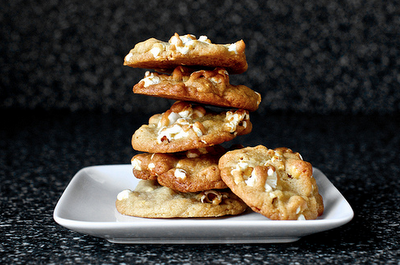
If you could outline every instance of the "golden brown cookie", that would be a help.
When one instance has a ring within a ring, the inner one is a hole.
[[[144,152],[153,153],[172,153],[211,146],[232,140],[238,135],[243,135],[251,132],[252,126],[250,120],[248,111],[244,110],[226,111],[219,113],[208,112],[203,106],[194,106],[189,103],[179,101],[172,105],[170,109],[163,113],[154,115],[150,118],[148,125],[143,125],[136,131],[132,137],[132,145],[133,149]]]
[[[294,220],[315,219],[322,214],[324,209],[322,197],[319,193],[316,182],[312,175],[313,171],[311,164],[302,160],[300,155],[287,148],[269,149],[261,145],[254,147],[249,147],[238,150],[231,151],[222,156],[219,162],[219,167],[221,171],[221,177],[231,190],[256,212],[258,212],[271,219],[278,220]]]
[[[178,217],[182,218],[195,217],[216,217],[228,215],[237,215],[243,212],[247,209],[247,205],[229,190],[212,190],[194,193],[182,193],[160,185],[154,180],[141,180],[134,191],[126,190],[120,192],[117,197],[116,204],[117,211],[122,214],[131,216],[153,218],[173,218]]]
[[[218,67],[223,67],[227,69],[230,74],[239,74],[245,72],[248,67],[245,55],[245,43],[241,40],[231,44],[213,44],[206,36],[202,36],[197,39],[195,36],[189,34],[180,36],[176,33],[168,42],[161,41],[153,38],[147,40],[136,44],[134,48],[127,54],[124,60],[124,65],[136,68],[158,69],[171,71],[179,65],[209,67],[213,68]]]
[[[227,188],[226,184],[221,180],[218,164],[219,158],[225,153],[225,149],[221,146],[215,146],[199,149],[191,150],[184,152],[168,154],[156,153],[143,153],[134,156],[131,161],[133,168],[133,173],[136,178],[143,179],[157,180],[159,184],[181,192],[195,192],[216,189],[223,189]]]
[[[161,97],[183,101],[188,101],[217,106],[244,109],[251,111],[256,111],[261,101],[261,95],[248,87],[243,85],[231,85],[229,82],[229,73],[223,68],[217,68],[213,70],[204,70],[194,71],[188,67],[179,66],[173,71],[172,75],[146,72],[145,77],[132,88],[134,93]]]

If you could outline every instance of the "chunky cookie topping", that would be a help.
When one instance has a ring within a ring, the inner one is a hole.
[[[141,160],[140,160],[136,158],[135,158],[131,160],[131,163],[134,169],[138,170],[142,170],[141,165]]]
[[[174,174],[174,176],[181,179],[185,179],[186,178],[186,174],[185,170],[178,168],[176,168]]]
[[[161,81],[160,77],[154,74],[155,73],[150,73],[150,71],[146,71],[145,76],[141,81],[145,82],[144,83],[144,87],[147,87],[151,85],[159,84]]]
[[[211,44],[211,41],[206,37],[208,36],[200,36],[198,40],[194,35],[189,34],[182,36],[177,35],[179,34],[174,34],[169,41],[170,45],[169,49],[173,51],[175,50],[180,53],[185,54],[187,54],[190,50],[194,49],[194,47],[197,41],[200,42],[204,43]]]
[[[236,55],[238,52],[237,48],[236,43],[234,43],[229,45],[228,44],[228,49],[230,52],[234,52]]]
[[[224,199],[228,198],[228,196],[226,193],[213,190],[207,190],[209,191],[205,191],[200,194],[200,201],[203,203],[210,203],[214,205],[219,205],[222,201]]]
[[[183,54],[187,54],[190,50],[194,49],[196,42],[199,42],[207,44],[211,44],[211,40],[206,36],[201,36],[197,39],[195,35],[189,34],[181,36],[179,36],[176,32],[175,35],[170,38],[169,43],[170,44],[169,49]],[[228,44],[222,45],[230,52],[237,54],[238,52],[236,45],[236,43],[232,43],[234,44]],[[165,45],[166,49],[168,49],[168,46]]]
[[[161,119],[158,124],[159,132],[158,130],[157,142],[161,143],[165,141],[170,142],[170,141],[187,137],[189,134],[189,130],[193,130],[199,138],[201,136],[206,132],[204,126],[199,122],[194,120],[204,116],[205,112],[206,112],[204,108],[200,106],[197,106],[193,108],[187,104],[183,103],[174,105],[175,107],[171,109],[163,114]]]
[[[155,168],[155,164],[153,163],[149,163],[148,166],[148,168],[150,171],[154,169]]]
[[[264,188],[265,192],[270,192],[279,189],[278,184],[278,177],[274,166],[269,165],[269,160],[264,163],[254,163],[254,161],[239,161],[236,165],[231,171],[232,176],[234,176],[234,181],[237,185],[243,180],[247,186],[256,187],[254,186],[260,185]]]
[[[247,123],[246,120],[249,120],[249,115],[247,111],[243,110],[239,110],[237,111],[228,111],[226,114],[226,126],[230,132],[234,133],[236,130],[238,126],[242,126],[245,128],[247,127]]]
[[[118,193],[117,198],[118,201],[121,201],[128,198],[131,191],[132,190],[126,189],[128,190],[124,190]]]

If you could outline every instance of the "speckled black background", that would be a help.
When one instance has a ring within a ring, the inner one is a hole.
[[[398,1],[349,0],[315,1],[177,1],[70,0],[60,1],[55,0],[37,1],[9,0],[0,3],[0,264],[296,264],[400,264],[400,192],[400,165],[398,161],[400,142],[400,47],[399,42],[400,16]],[[253,130],[250,134],[236,138],[233,142],[249,146],[262,144],[270,148],[285,146],[301,153],[304,158],[322,171],[350,203],[355,215],[352,221],[338,228],[303,237],[299,241],[286,244],[252,244],[138,245],[113,244],[103,239],[75,232],[59,225],[53,219],[53,210],[58,200],[76,172],[87,166],[129,163],[135,152],[129,144],[134,131],[147,121],[150,115],[166,110],[172,102],[164,99],[135,95],[131,91],[132,86],[143,77],[145,70],[123,67],[123,58],[136,43],[152,37],[167,40],[174,33],[206,35],[216,43],[230,43],[242,38],[246,41],[249,70],[244,74],[231,76],[232,83],[246,85],[260,92],[263,98],[260,108],[251,115]]]
[[[0,59],[0,108],[53,109],[119,111],[125,112],[138,111],[151,113],[166,109],[167,102],[152,98],[132,95],[131,87],[143,77],[144,71],[122,66],[123,58],[136,43],[154,37],[165,41],[176,32],[182,34],[207,35],[214,43],[230,43],[242,38],[247,45],[246,52],[250,69],[245,74],[230,77],[233,84],[244,84],[261,93],[263,98],[259,111],[280,110],[320,113],[391,113],[400,111],[400,56],[399,35],[400,21],[397,1],[285,1],[257,1],[253,0],[237,1],[156,1],[93,0],[89,1],[66,0],[31,1],[14,0],[0,2],[0,34],[1,38]]]

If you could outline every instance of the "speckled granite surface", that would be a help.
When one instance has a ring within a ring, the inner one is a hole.
[[[31,1],[14,0],[0,2],[0,34],[2,42],[0,49],[0,107],[42,108],[91,109],[156,112],[165,107],[154,103],[156,99],[125,94],[144,76],[144,71],[122,66],[123,58],[136,43],[151,37],[167,40],[176,32],[184,34],[206,35],[216,43],[230,43],[243,38],[247,46],[246,52],[250,69],[243,75],[231,77],[233,83],[246,85],[260,92],[264,98],[260,110],[288,110],[319,113],[388,113],[399,110],[400,54],[398,31],[400,25],[398,1],[326,1],[249,0],[241,1],[199,1],[119,0],[112,1],[102,0],[90,1],[68,0]]]
[[[223,245],[125,245],[112,244],[105,240],[77,233],[60,226],[54,222],[52,215],[57,201],[74,174],[84,166],[128,163],[134,153],[129,144],[131,135],[148,117],[137,113],[123,114],[80,112],[73,113],[56,111],[51,112],[7,110],[1,112],[2,124],[0,131],[0,221],[0,264],[51,263],[103,263],[184,264],[335,264],[354,263],[365,264],[398,264],[400,258],[399,241],[400,210],[399,206],[400,170],[397,157],[400,144],[400,116],[367,116],[288,114],[272,113],[268,115],[253,114],[254,130],[250,135],[237,138],[238,142],[248,145],[264,144],[269,147],[287,146],[301,153],[304,158],[323,171],[348,200],[355,212],[355,217],[351,222],[339,228],[305,237],[296,242],[287,244]]]

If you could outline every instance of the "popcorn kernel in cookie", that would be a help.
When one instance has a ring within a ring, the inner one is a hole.
[[[213,190],[209,190],[201,193],[201,199],[200,199],[202,203],[210,203],[214,205],[219,205],[222,201],[222,200],[227,198],[229,197],[225,194],[227,193],[223,193]]]
[[[131,162],[132,165],[134,169],[139,170],[141,170],[141,161],[139,159],[135,158],[136,159],[132,159]]]
[[[230,132],[235,132],[238,126],[243,126],[245,129],[247,126],[247,122],[245,121],[249,119],[249,117],[248,112],[247,112],[243,110],[239,110],[237,111],[228,111],[226,114],[226,122],[227,120],[226,126]]]
[[[174,176],[178,178],[183,179],[183,180],[186,179],[186,174],[185,170],[177,168],[175,170]]]

